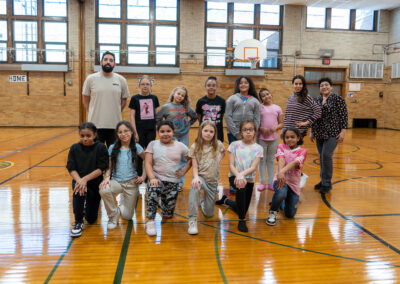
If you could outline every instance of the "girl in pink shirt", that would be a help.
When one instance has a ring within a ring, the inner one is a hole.
[[[281,208],[287,218],[293,218],[297,212],[298,200],[299,202],[301,173],[306,157],[307,151],[299,147],[303,142],[300,132],[297,128],[288,127],[282,132],[282,137],[285,144],[280,144],[275,155],[278,161],[278,165],[274,183],[274,188],[275,192],[273,196],[269,213],[266,223],[271,226],[276,224],[276,218],[279,208]]]
[[[263,147],[263,157],[260,161],[259,166],[260,180],[260,184],[257,188],[258,191],[262,191],[266,189],[266,168],[268,172],[268,189],[273,190],[273,183],[275,164],[275,153],[277,149],[279,140],[278,131],[283,128],[283,122],[284,118],[282,110],[279,106],[272,103],[272,95],[269,90],[265,88],[261,88],[259,93],[260,105],[260,127],[258,132],[257,143]]]

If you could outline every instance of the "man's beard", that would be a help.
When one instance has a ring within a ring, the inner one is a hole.
[[[113,67],[110,65],[106,64],[101,66],[103,71],[103,72],[107,73],[111,73],[112,72],[114,67]]]

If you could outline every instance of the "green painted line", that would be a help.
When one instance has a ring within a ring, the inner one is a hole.
[[[75,238],[71,238],[71,240],[66,249],[62,254],[56,264],[55,264],[53,268],[44,282],[45,284],[49,283],[50,280],[57,269],[62,260],[67,253],[73,242]]]
[[[229,233],[251,239],[271,244],[280,246],[297,250],[316,254],[332,257],[360,262],[367,263],[374,263],[385,266],[392,267],[400,268],[400,265],[391,264],[387,264],[380,262],[373,261],[360,259],[349,257],[337,255],[332,254],[303,248],[297,247],[267,240],[246,235],[228,230],[224,229],[221,230],[223,230],[228,233]],[[202,224],[213,228],[218,228],[214,226],[207,224]]]
[[[126,259],[127,254],[130,242],[131,234],[133,225],[133,221],[129,220],[124,240],[121,250],[120,257],[118,262],[117,269],[115,274],[113,283],[117,284],[121,283],[123,273],[125,265]],[[136,210],[139,198],[141,196],[140,193],[136,201],[135,208],[135,212],[137,211]]]
[[[128,223],[128,224],[121,252],[118,264],[113,283],[115,284],[117,283],[121,283],[121,281],[124,269],[127,254],[129,246],[133,223],[131,219]]]
[[[221,276],[224,283],[228,283],[224,273],[223,268],[221,262],[219,251],[219,246],[218,242],[219,236],[219,231],[221,226],[221,222],[219,222],[215,235],[214,242],[216,259],[220,273]],[[229,209],[230,208],[226,208],[224,212],[223,213],[223,217]]]

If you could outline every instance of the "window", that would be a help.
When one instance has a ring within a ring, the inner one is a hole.
[[[250,62],[239,62],[230,57],[233,55],[227,50],[233,49],[242,41],[248,39],[256,39],[261,41],[264,45],[267,51],[267,57],[259,62],[259,67],[266,68],[277,69],[280,65],[279,56],[281,52],[281,34],[282,30],[281,21],[282,7],[278,5],[218,2],[206,1],[206,23],[205,40],[206,60],[205,65],[211,67],[224,67],[228,68],[237,67],[250,67]]]
[[[348,30],[377,31],[377,11],[369,10],[362,10],[329,8],[307,7],[307,16],[306,27],[309,28],[336,29]]]
[[[149,66],[166,65],[176,66],[178,64],[177,60],[178,44],[178,0],[97,0],[97,32],[96,49],[98,50],[96,62],[100,61],[102,53],[107,50],[116,54],[116,63],[123,65],[145,65]]]
[[[318,97],[320,94],[320,88],[318,84],[319,80],[324,77],[328,77],[332,80],[333,84],[333,88],[332,92],[340,96],[344,97],[344,81],[345,70],[341,69],[331,69],[309,68],[305,68],[305,77],[307,84],[308,93],[314,98]]]
[[[0,62],[15,63],[19,62],[40,63],[67,63],[68,30],[67,19],[67,0],[42,0],[42,3],[37,0],[18,0],[8,1],[0,0],[0,14],[3,15],[0,21]],[[12,6],[12,10],[6,9],[9,2]],[[8,31],[11,30],[12,38],[8,39]],[[12,45],[12,49],[8,49],[9,41]]]

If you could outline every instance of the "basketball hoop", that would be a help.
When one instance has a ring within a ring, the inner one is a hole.
[[[259,61],[259,57],[249,57],[247,58],[248,60],[251,64],[250,68],[252,69],[256,69],[257,67],[257,62]]]

